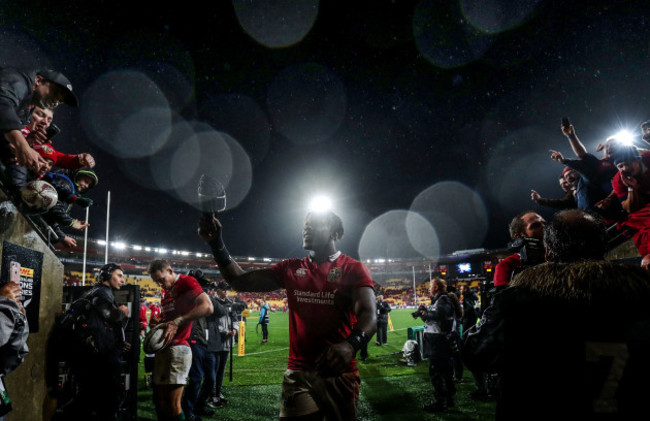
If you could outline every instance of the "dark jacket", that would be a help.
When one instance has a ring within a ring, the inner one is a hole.
[[[388,314],[391,310],[390,306],[386,301],[376,302],[377,312],[377,323],[388,323]]]
[[[447,293],[444,292],[432,299],[431,304],[428,306],[425,313],[421,317],[425,324],[425,330],[423,338],[423,357],[430,358],[435,355],[435,345],[438,340],[434,337],[443,336],[447,336],[451,331],[453,327],[455,309],[452,302]]]
[[[124,342],[123,337],[123,324],[127,317],[117,306],[112,288],[102,283],[96,285],[81,296],[90,302],[90,311],[88,317],[88,326],[96,343],[95,344],[100,354],[113,354],[120,351]]]
[[[468,291],[463,294],[463,304],[462,302],[463,310],[463,330],[465,331],[475,324],[478,317],[478,315],[475,307],[478,301],[478,297],[476,293],[472,291]]]
[[[35,85],[36,71],[26,71],[10,68],[0,68],[0,133],[5,133],[14,130],[21,130],[25,125],[29,119],[30,113],[29,105],[31,104],[33,93],[33,86]],[[0,159],[4,165],[8,165],[14,155],[5,136],[0,136]]]
[[[36,75],[36,70],[28,71],[10,68],[0,68],[0,131],[3,133],[13,130],[19,130],[23,128],[27,122],[30,114],[29,105],[31,104]]]
[[[557,199],[545,198],[541,198],[536,202],[542,206],[551,207],[555,209],[572,209],[577,207],[577,203],[572,191],[567,191],[562,199]]]
[[[76,189],[74,180],[77,174],[87,172],[84,168],[75,171],[67,170],[54,171],[46,174],[42,179],[50,184],[57,190],[58,200],[55,206],[42,216],[54,231],[58,237],[52,241],[55,243],[62,240],[66,235],[62,228],[71,227],[75,219],[69,214],[74,203],[80,195]]]
[[[495,296],[493,304],[483,312],[481,321],[468,332],[463,348],[463,361],[471,371],[499,372],[500,386],[496,419],[501,420],[529,419],[534,420],[559,418],[587,420],[633,419],[644,410],[645,400],[650,393],[650,360],[650,319],[646,306],[650,299],[650,273],[638,267],[608,262],[584,262],[572,264],[545,263],[528,269],[517,275],[511,284]]]
[[[231,310],[232,308],[233,302],[227,299],[225,300],[220,300],[217,296],[213,302],[214,311],[213,315],[216,319],[216,326],[219,333],[220,342],[217,347],[217,352],[228,351],[234,344],[234,337],[229,336],[228,332],[233,329],[239,332],[239,326],[237,320],[237,313]]]
[[[212,314],[205,317],[208,337],[205,341],[205,344],[209,352],[216,352],[221,350],[222,346],[222,337],[219,331],[218,326],[219,318],[227,314],[227,307],[221,305],[214,297],[210,297],[214,310]],[[191,341],[195,336],[195,329],[193,325],[192,333],[190,339]],[[205,330],[203,330],[201,334],[205,335]]]

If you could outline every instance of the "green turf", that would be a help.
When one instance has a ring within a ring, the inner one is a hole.
[[[399,420],[490,420],[494,418],[494,402],[475,402],[469,398],[469,393],[474,390],[471,374],[465,369],[463,382],[457,385],[456,407],[443,414],[435,415],[425,413],[422,409],[423,403],[429,403],[432,398],[433,391],[428,375],[428,364],[425,360],[414,367],[408,367],[402,360],[401,349],[407,338],[407,327],[422,325],[421,320],[413,320],[410,314],[413,310],[395,310],[389,313],[395,330],[388,332],[388,344],[376,347],[374,337],[368,345],[369,360],[358,363],[362,383],[359,407],[359,420]],[[246,330],[247,335],[245,357],[234,356],[233,365],[233,378],[230,382],[227,373],[224,379],[224,394],[230,400],[227,405],[216,410],[215,415],[204,419],[243,421],[278,419],[282,376],[286,368],[288,352],[288,320],[286,312],[270,313],[269,342],[261,345],[261,328],[258,336],[256,329],[257,318],[255,313],[249,317]],[[142,363],[139,376],[138,418],[142,420],[155,420],[151,391],[144,389]]]

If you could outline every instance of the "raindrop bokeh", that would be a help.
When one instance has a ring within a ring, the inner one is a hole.
[[[442,252],[447,253],[461,249],[480,247],[485,237],[488,227],[487,209],[479,194],[469,187],[459,182],[453,181],[445,181],[437,183],[418,194],[413,201],[410,210],[426,219],[435,230]]]
[[[413,19],[413,32],[417,48],[424,57],[437,66],[444,68],[452,68],[462,66],[479,59],[492,44],[492,39],[484,33],[478,30],[464,20],[459,11],[451,2],[446,7],[441,7],[440,3],[432,0],[421,0],[415,8]]]
[[[325,140],[334,134],[341,124],[345,116],[347,99],[344,86],[336,74],[320,64],[314,63],[305,63],[288,67],[280,72],[273,81],[268,91],[267,98],[267,107],[273,124],[282,135],[294,142],[300,144],[313,144]]]
[[[319,5],[319,0],[303,0],[299,1],[285,0],[233,0],[234,11],[241,26],[249,36],[262,45],[273,48],[290,46],[299,42],[308,34],[315,22],[318,15]]]
[[[165,95],[155,83],[143,73],[134,71],[112,71],[98,78],[86,91],[81,103],[81,121],[88,137],[95,145],[119,158],[138,158],[152,155],[164,147],[172,127],[172,113]]]
[[[424,256],[436,256],[440,253],[437,248],[436,233],[432,226],[420,216],[405,210],[392,210],[381,215],[370,222],[366,227],[360,239],[358,250],[359,256],[363,261],[381,258],[389,259],[420,258]]]
[[[539,2],[539,0],[521,0],[517,1],[501,0],[460,0],[460,5],[464,15],[471,24],[482,31],[489,33],[499,33],[511,29],[520,25],[528,18]]]

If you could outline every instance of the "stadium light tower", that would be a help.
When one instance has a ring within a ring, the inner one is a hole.
[[[324,212],[332,209],[332,202],[330,198],[326,196],[320,195],[312,198],[309,204],[309,210],[315,212]]]

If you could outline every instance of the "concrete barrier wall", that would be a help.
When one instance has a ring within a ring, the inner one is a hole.
[[[0,190],[0,253],[4,241],[43,253],[43,261],[41,282],[39,320],[39,332],[30,334],[27,342],[29,349],[29,353],[22,364],[13,372],[8,375],[5,380],[7,390],[12,400],[13,409],[7,416],[8,421],[38,421],[49,418],[47,408],[52,404],[47,398],[47,393],[45,381],[45,354],[48,336],[53,326],[55,314],[61,311],[63,273],[65,268],[53,252],[41,238],[28,221],[6,200],[6,196]]]
[[[635,258],[635,257],[642,258],[632,240],[628,240],[613,249],[606,254],[605,259],[608,260],[613,260]]]

